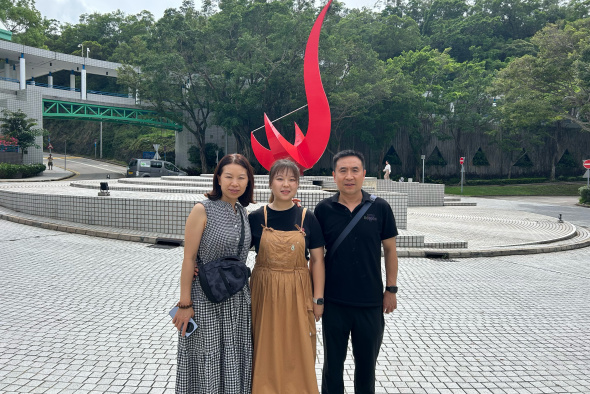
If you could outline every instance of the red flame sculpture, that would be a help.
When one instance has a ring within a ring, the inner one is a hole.
[[[310,34],[306,47],[304,61],[304,84],[308,102],[309,124],[305,137],[299,127],[295,122],[295,143],[291,144],[279,133],[265,114],[264,116],[265,128],[270,150],[265,148],[258,142],[253,133],[251,135],[251,140],[253,151],[261,165],[269,171],[274,161],[285,158],[289,158],[297,164],[302,172],[310,168],[320,159],[326,148],[329,140],[331,125],[331,118],[329,104],[321,80],[318,57],[319,38],[322,24],[326,13],[332,2],[330,0],[323,9],[316,20]]]

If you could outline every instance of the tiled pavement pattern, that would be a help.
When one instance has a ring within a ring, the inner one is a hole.
[[[452,234],[455,239],[466,239],[471,248],[531,244],[570,238],[575,231],[575,226],[566,222],[559,224],[558,219],[532,213],[518,214],[513,211],[484,209],[476,207],[440,207],[434,208],[424,207],[415,207],[408,211],[410,224],[414,221],[420,223],[419,231],[429,234]],[[477,233],[473,232],[472,226],[476,222],[486,230]],[[536,234],[531,238],[531,232]]]
[[[99,181],[92,181],[97,185],[95,190],[70,186],[70,181],[45,183],[38,182],[11,184],[0,184],[0,205],[9,209],[29,214],[57,219],[64,219],[79,223],[145,231],[156,231],[172,234],[183,234],[185,220],[195,202],[204,199],[203,188],[196,192],[169,192],[162,186],[145,187],[142,191],[142,185],[125,184],[137,191],[113,190],[110,197],[98,197]],[[407,195],[389,192],[378,192],[377,194],[388,202],[392,208],[400,229],[407,229]],[[322,200],[332,194],[319,190],[300,190],[295,197],[300,199],[302,204],[312,210]],[[269,189],[254,189],[254,197],[256,201],[268,201],[270,194]],[[110,184],[119,185],[118,180],[112,180]]]
[[[580,226],[575,227],[569,222],[558,223],[557,218],[522,211],[508,210],[509,206],[492,201],[491,206],[481,207],[408,207],[409,230],[400,229],[398,241],[398,254],[403,257],[421,257],[440,253],[453,257],[499,256],[498,255],[563,251],[590,245],[590,231]],[[34,204],[28,204],[37,208],[32,215],[0,206],[0,218],[49,229],[116,239],[155,243],[158,238],[170,238],[182,240],[182,232],[187,215],[197,199],[197,195],[179,194],[165,195],[170,200],[177,201],[179,208],[151,217],[148,207],[162,208],[158,205],[149,205],[149,198],[156,199],[163,193],[147,193],[117,192],[118,196],[128,193],[130,198],[140,195],[145,201],[135,201],[122,207],[125,213],[115,216],[91,210],[84,213],[93,212],[98,215],[91,223],[75,223],[67,218],[83,215],[61,205],[56,213],[62,215],[60,219],[48,217],[46,200],[40,196],[56,188],[75,197],[74,188],[60,187],[55,183],[37,183],[34,188],[36,193],[26,193],[13,201],[16,205],[27,201],[22,198],[36,199]],[[31,186],[27,184],[12,185],[9,189],[29,192]],[[151,230],[127,228],[131,223],[138,225],[146,224]],[[78,189],[89,198],[90,189]],[[490,204],[485,199],[478,199],[478,204]],[[256,210],[260,205],[249,205],[248,210]],[[122,201],[114,198],[108,202]],[[165,230],[176,228],[176,232]],[[0,198],[3,189],[0,185]]]
[[[182,248],[162,249],[143,244],[53,231],[0,220],[2,253],[0,274],[0,393],[93,393],[116,392],[152,393],[173,392],[175,379],[176,333],[166,312],[177,299]],[[587,249],[549,254],[452,260],[433,260],[421,258],[400,258],[398,311],[386,316],[387,328],[378,364],[377,393],[590,393],[590,268]],[[345,369],[346,393],[352,393],[353,360],[350,354]],[[317,372],[320,376],[322,352],[320,329]]]

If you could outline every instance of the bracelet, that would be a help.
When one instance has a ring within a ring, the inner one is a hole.
[[[193,306],[193,302],[192,301],[189,304],[183,305],[179,302],[175,305],[180,309],[187,309],[192,307]]]

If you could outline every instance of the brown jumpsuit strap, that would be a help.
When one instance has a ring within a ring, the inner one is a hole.
[[[267,224],[267,207],[265,204],[264,209],[264,226],[267,227],[268,227]]]
[[[308,208],[304,208],[302,212],[301,228],[303,228],[303,224],[305,217],[307,209]]]

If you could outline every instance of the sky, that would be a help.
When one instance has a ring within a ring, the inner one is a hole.
[[[144,10],[148,10],[155,16],[156,20],[162,17],[165,9],[170,8],[177,8],[181,5],[182,0],[92,0],[35,0],[36,7],[41,13],[43,17],[69,23],[75,24],[79,22],[79,16],[83,14],[98,12],[103,14],[118,10],[119,9],[126,14],[136,14]],[[363,7],[372,8],[377,0],[343,0],[348,8],[359,8]],[[198,7],[199,1],[195,1]]]

